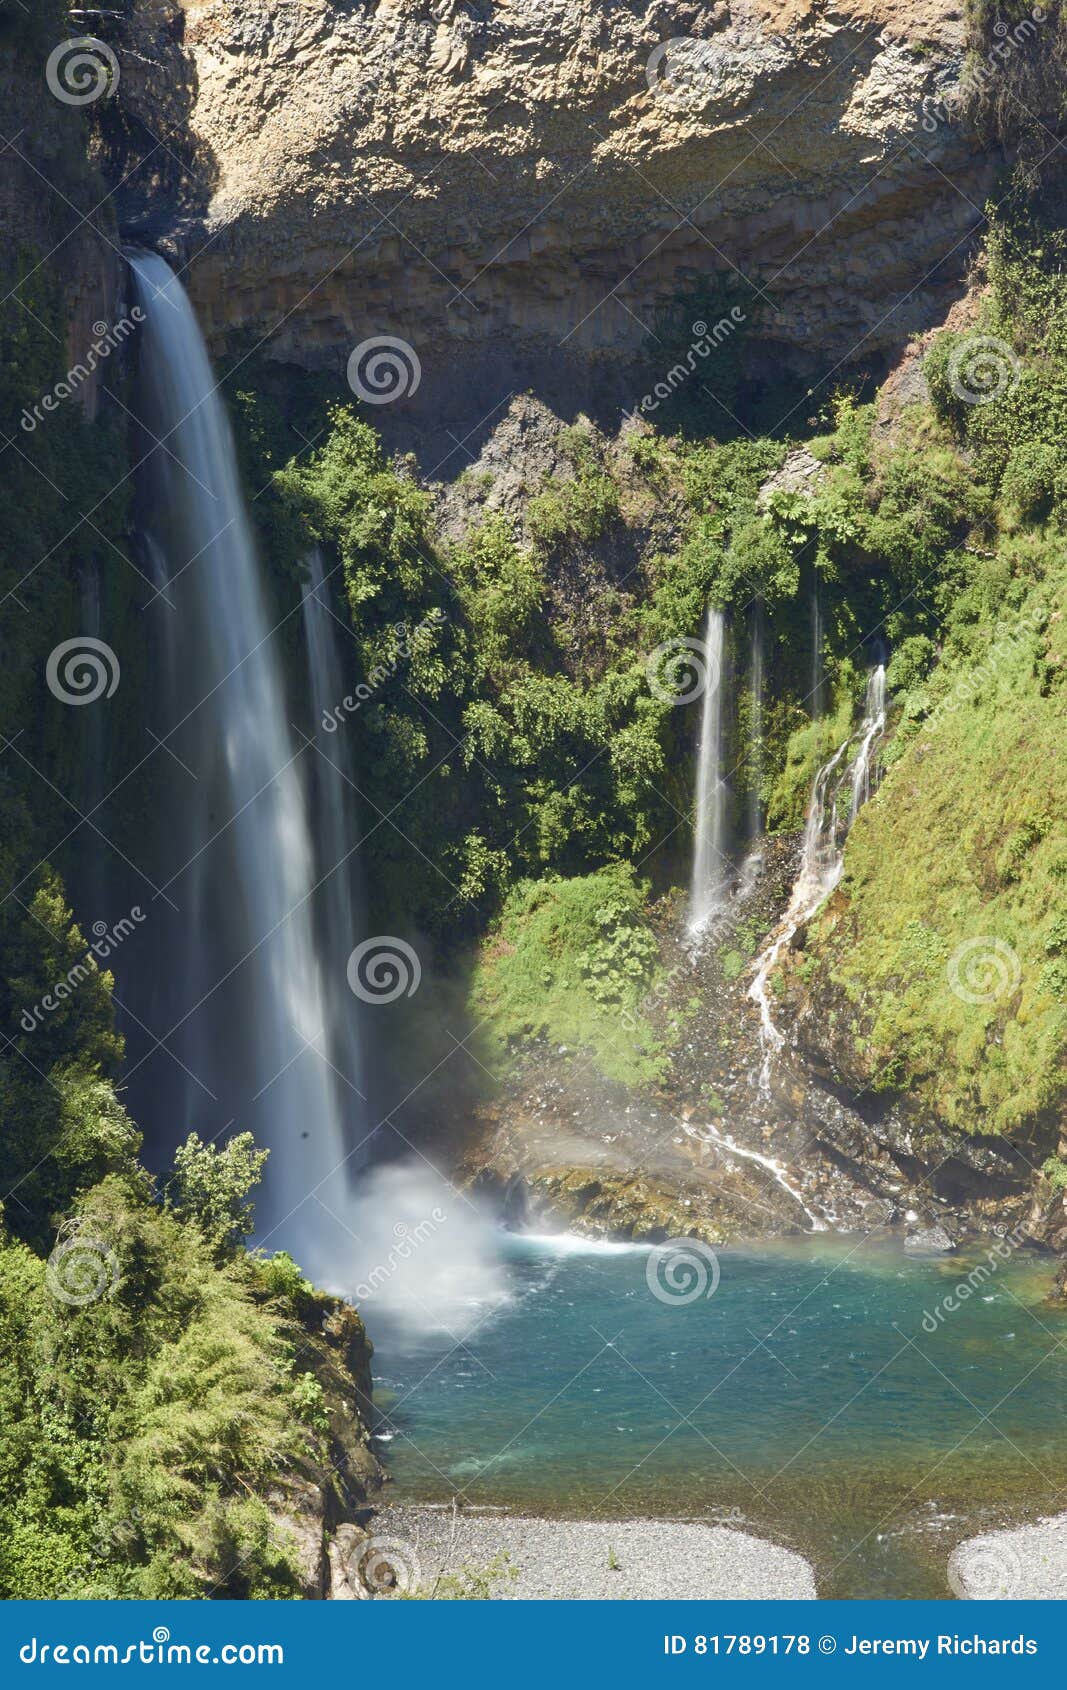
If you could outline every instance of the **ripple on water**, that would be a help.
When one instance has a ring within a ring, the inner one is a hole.
[[[739,1509],[751,1524],[813,1555],[824,1592],[849,1596],[946,1594],[944,1564],[956,1539],[1029,1507],[1042,1507],[1067,1480],[1062,1404],[1067,1398],[1064,1315],[1040,1302],[1048,1290],[1048,1268],[1026,1261],[1004,1265],[952,1311],[934,1318],[946,1297],[984,1257],[914,1260],[885,1245],[833,1237],[718,1251],[720,1275],[714,1295],[677,1305],[653,1295],[646,1280],[647,1247],[589,1245],[553,1238],[509,1241],[503,1260],[509,1299],[459,1346],[407,1342],[401,1334],[376,1333],[377,1360],[396,1395],[388,1460],[400,1497],[442,1501],[457,1490],[468,1502],[561,1514],[672,1515],[699,1519]]]

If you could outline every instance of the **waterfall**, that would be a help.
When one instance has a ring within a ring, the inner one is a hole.
[[[757,960],[755,975],[748,995],[759,1007],[764,1058],[762,1084],[768,1089],[771,1057],[785,1042],[771,1015],[767,983],[782,951],[791,941],[799,927],[809,920],[840,880],[844,864],[844,840],[851,822],[871,792],[874,751],[886,723],[886,673],[881,663],[869,673],[863,719],[857,731],[851,731],[815,776],[805,827],[799,872],[784,916],[771,941]],[[842,820],[840,798],[848,792],[847,814]]]
[[[764,639],[762,606],[758,601],[753,612],[751,640],[750,679],[750,729],[748,831],[750,852],[756,852],[762,833],[761,795],[764,769]]]
[[[191,305],[167,264],[155,255],[129,255],[144,319],[141,356],[142,418],[151,450],[146,509],[154,556],[167,585],[150,608],[157,647],[151,710],[166,750],[154,754],[163,780],[160,848],[172,866],[162,890],[181,912],[172,917],[159,899],[151,906],[157,937],[151,1013],[157,1043],[131,1070],[141,1115],[173,1140],[194,1128],[206,1139],[248,1128],[271,1154],[255,1211],[258,1234],[297,1253],[305,1270],[335,1286],[347,1278],[351,1253],[342,1086],[331,1057],[331,1004],[349,992],[343,972],[325,979],[312,919],[315,858],[298,758],[314,754],[294,744],[286,708],[285,621],[270,604],[241,494],[233,441]],[[184,1093],[175,1084],[175,1061],[188,1077]]]
[[[776,1159],[761,1153],[744,1148],[713,1124],[709,1123],[699,1128],[688,1124],[683,1128],[686,1135],[701,1143],[713,1145],[722,1152],[757,1165],[770,1173],[774,1182],[797,1204],[810,1224],[810,1231],[817,1232],[829,1230],[826,1223],[809,1207],[800,1189],[790,1181],[786,1166]]]
[[[724,729],[722,703],[724,682],[725,624],[722,611],[709,607],[705,632],[706,674],[698,752],[693,861],[689,921],[690,932],[697,933],[704,929],[723,902],[726,881],[724,854],[728,791],[723,775],[724,755]]]
[[[817,720],[822,713],[823,701],[823,629],[818,574],[816,574],[813,588],[812,607],[812,646],[811,709],[812,719]]]
[[[345,980],[347,960],[356,942],[365,935],[358,858],[350,846],[359,836],[352,723],[344,721],[331,733],[322,727],[347,691],[339,641],[344,625],[332,610],[330,587],[321,550],[315,547],[308,558],[308,579],[302,591],[302,612],[308,668],[308,691],[313,713],[314,756],[311,771],[311,799],[317,855],[319,924],[318,939],[331,981]],[[338,1072],[350,1147],[356,1149],[363,1120],[363,1053],[355,999],[345,990],[330,993],[331,1053]]]
[[[878,665],[869,676],[864,719],[862,726],[862,742],[854,763],[849,818],[850,823],[871,794],[871,749],[884,730],[886,715],[886,673],[884,665]]]

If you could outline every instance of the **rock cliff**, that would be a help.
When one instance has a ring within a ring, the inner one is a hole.
[[[118,196],[125,227],[178,253],[211,338],[248,329],[281,361],[342,369],[354,344],[372,335],[402,336],[418,353],[422,380],[388,417],[473,427],[517,388],[534,387],[559,411],[635,402],[633,360],[655,365],[657,312],[713,275],[744,278],[768,352],[813,373],[878,355],[943,316],[970,249],[996,163],[959,122],[952,96],[964,61],[964,7],[949,0],[589,0],[301,0],[137,0],[121,39],[124,185]]]

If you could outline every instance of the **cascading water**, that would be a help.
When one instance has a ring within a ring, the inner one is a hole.
[[[192,309],[174,274],[157,255],[129,255],[144,319],[141,359],[144,425],[159,447],[151,454],[150,528],[167,586],[152,608],[161,657],[158,670],[169,804],[162,831],[172,867],[162,891],[181,909],[172,919],[157,900],[152,910],[159,927],[153,1017],[161,1047],[185,1069],[191,1089],[179,1096],[169,1064],[149,1092],[142,1072],[143,1118],[165,1122],[173,1139],[196,1127],[204,1138],[247,1127],[271,1155],[257,1207],[257,1231],[298,1252],[305,1269],[333,1284],[344,1283],[351,1254],[344,1117],[330,1045],[332,1000],[349,992],[344,975],[325,981],[317,952],[311,899],[315,865],[304,795],[286,710],[281,625],[275,627],[242,499],[231,432]]]
[[[308,666],[308,691],[313,713],[314,761],[310,771],[319,892],[319,943],[331,980],[344,980],[350,951],[364,932],[358,856],[350,847],[360,837],[351,725],[343,720],[330,732],[324,728],[347,691],[339,646],[340,620],[334,615],[322,551],[315,547],[308,558],[309,577],[302,594],[302,611]],[[355,1135],[362,1125],[365,1082],[360,1032],[355,1002],[347,991],[330,994],[331,1052],[342,1086],[341,1099],[348,1128],[348,1140],[358,1162],[359,1143]]]
[[[822,713],[823,703],[823,626],[818,576],[815,577],[812,600],[812,661],[810,701],[812,719],[817,720]]]
[[[757,601],[752,620],[750,670],[750,743],[748,765],[749,786],[748,829],[750,853],[756,850],[762,833],[761,793],[764,769],[764,635],[762,606]]]
[[[848,827],[871,792],[873,755],[886,722],[886,672],[880,663],[868,676],[864,716],[857,733],[851,733],[816,774],[806,822],[800,868],[785,915],[770,944],[759,957],[749,996],[759,1006],[764,1059],[760,1085],[769,1090],[771,1060],[784,1041],[771,1013],[767,983],[781,953],[801,925],[809,920],[840,880],[844,865],[843,849]],[[848,791],[847,814],[842,820],[839,797]],[[853,758],[847,755],[856,746]]]
[[[809,1207],[801,1191],[790,1180],[785,1165],[776,1159],[744,1147],[711,1123],[699,1126],[684,1125],[686,1135],[704,1144],[711,1144],[724,1153],[759,1166],[770,1173],[775,1183],[793,1199],[809,1222],[811,1232],[828,1231],[826,1223]]]
[[[726,885],[725,848],[728,790],[723,776],[724,756],[724,725],[722,704],[725,676],[725,623],[722,611],[709,607],[705,631],[706,675],[698,753],[693,860],[689,920],[690,932],[701,933],[722,905]]]
[[[884,730],[886,715],[886,673],[884,665],[878,665],[869,676],[861,745],[853,765],[852,790],[849,811],[849,822],[853,821],[861,805],[869,799],[871,787],[871,749]]]

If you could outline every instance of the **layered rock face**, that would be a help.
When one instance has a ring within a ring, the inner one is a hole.
[[[124,221],[189,262],[188,283],[210,338],[249,329],[278,360],[342,369],[355,343],[385,334],[410,342],[422,366],[419,389],[400,401],[414,427],[427,415],[470,427],[515,389],[530,385],[559,410],[635,403],[634,358],[656,369],[655,326],[663,307],[717,275],[742,281],[763,343],[814,376],[882,352],[943,315],[980,218],[994,163],[953,119],[952,93],[963,61],[963,7],[948,0],[722,0],[376,0],[137,0],[122,91],[131,124],[192,163],[168,185],[134,172],[122,196]]]

